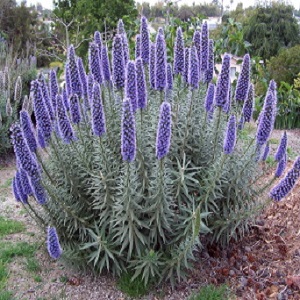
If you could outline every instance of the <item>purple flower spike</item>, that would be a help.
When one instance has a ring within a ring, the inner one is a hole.
[[[100,61],[100,57],[98,45],[94,43],[90,43],[89,50],[89,67],[90,71],[93,75],[94,76],[94,80],[98,82],[100,84],[102,84],[103,80],[101,66]]]
[[[209,84],[206,95],[205,102],[205,109],[207,113],[211,112],[213,108],[213,104],[215,89],[215,85],[211,83],[209,83]]]
[[[151,43],[150,48],[150,58],[149,73],[149,77],[150,85],[151,89],[155,89],[155,69],[156,51],[156,47],[155,43]]]
[[[68,50],[68,62],[67,62],[69,69],[70,73],[71,87],[71,93],[74,94],[78,94],[76,95],[80,98],[82,95],[82,84],[80,78],[79,71],[77,63],[77,60],[75,55],[75,51],[73,45],[71,45]]]
[[[126,71],[126,75],[125,92],[126,98],[129,98],[133,112],[136,112],[137,108],[137,90],[136,73],[135,62],[131,61],[129,61],[127,65]]]
[[[87,85],[86,74],[82,59],[79,56],[77,60],[77,61],[79,72],[80,78],[82,85],[82,94],[85,102],[86,104],[87,98]]]
[[[62,249],[60,245],[59,240],[55,227],[48,227],[47,236],[47,247],[49,255],[54,259],[58,259],[61,255],[62,253]]]
[[[112,52],[113,60],[113,81],[116,88],[119,89],[123,88],[125,83],[125,73],[124,56],[123,51],[122,38],[119,34],[114,37],[113,44],[113,48]]]
[[[44,149],[45,148],[47,147],[47,142],[46,142],[43,134],[41,129],[39,128],[41,127],[37,127],[37,138],[39,146]]]
[[[278,162],[277,167],[275,174],[275,177],[280,178],[283,173],[286,167],[287,163],[287,156],[285,152],[281,160]]]
[[[158,33],[156,37],[156,53],[155,74],[156,80],[155,84],[155,88],[160,91],[164,90],[166,86],[166,67],[167,63],[166,50],[166,46],[165,42],[164,37],[163,35]]]
[[[19,171],[17,171],[15,177],[15,182],[16,188],[18,192],[18,194],[22,203],[24,204],[28,204],[28,197],[26,193],[25,193],[23,188],[22,183],[21,175]]]
[[[189,69],[190,53],[190,48],[186,47],[185,49],[184,66],[184,79],[186,83],[188,83],[189,73]]]
[[[269,195],[271,199],[275,201],[279,201],[289,194],[289,193],[293,188],[300,176],[300,157],[299,155],[294,163],[293,167],[291,169],[281,181],[271,190]]]
[[[224,108],[228,100],[229,94],[230,74],[230,56],[226,53],[223,58],[222,67],[221,72],[218,77],[216,90],[215,97],[215,105]]]
[[[70,65],[66,64],[65,69],[65,76],[66,80],[65,85],[66,92],[68,97],[72,94],[71,79],[70,71],[69,66]]]
[[[140,56],[136,61],[136,71],[137,91],[137,107],[141,109],[145,109],[147,105],[147,89],[145,76],[143,62]]]
[[[192,46],[190,51],[190,55],[188,79],[189,85],[190,85],[192,89],[197,89],[199,86],[199,64],[196,50],[195,46]]]
[[[275,101],[273,93],[269,92],[266,96],[264,103],[263,109],[259,117],[258,129],[257,130],[256,137],[257,145],[262,146],[268,139],[272,131],[274,124],[275,119],[274,115],[275,115],[274,101]]]
[[[50,98],[48,88],[43,74],[41,73],[38,78],[38,81],[41,89],[42,97],[49,114],[51,120],[54,120],[54,114],[51,101]]]
[[[148,25],[146,17],[143,16],[141,19],[140,35],[141,43],[141,56],[144,64],[147,65],[149,64],[150,56],[150,35],[148,27]]]
[[[205,22],[202,24],[201,35],[201,51],[200,70],[200,77],[202,81],[205,81],[206,79],[206,74],[208,67],[208,54],[209,44],[208,27],[207,22]]]
[[[27,111],[23,110],[20,113],[20,120],[23,133],[25,139],[31,151],[34,152],[37,150],[37,145],[31,120]]]
[[[236,119],[235,115],[231,115],[228,122],[226,134],[225,136],[223,149],[225,154],[232,154],[233,151],[236,143]]]
[[[207,83],[211,81],[213,79],[214,69],[214,42],[211,38],[209,41],[208,52],[208,62],[206,74],[206,81]]]
[[[193,39],[193,45],[195,46],[197,53],[198,60],[199,64],[199,75],[200,73],[200,69],[201,65],[200,67],[201,57],[201,32],[197,30],[194,32]]]
[[[18,165],[26,171],[29,175],[30,176],[37,176],[35,175],[39,173],[39,168],[35,158],[29,148],[24,138],[20,125],[17,123],[11,127],[12,133],[12,141]]]
[[[105,119],[104,111],[102,102],[100,86],[96,81],[94,84],[93,90],[92,105],[92,126],[93,134],[100,137],[101,136],[106,132]]]
[[[158,124],[156,143],[156,158],[161,159],[167,155],[169,151],[171,140],[171,107],[170,103],[166,102],[163,102],[160,107],[159,123]]]
[[[41,180],[39,177],[35,176],[36,177],[31,177],[29,178],[31,187],[32,188],[33,194],[37,202],[41,205],[45,204],[47,200],[47,195],[45,191],[43,186],[42,185]]]
[[[94,82],[94,78],[92,74],[90,72],[87,76],[88,93],[88,98],[91,106],[92,101],[92,97]]]
[[[123,103],[122,121],[121,142],[121,151],[122,157],[124,161],[132,162],[135,158],[136,154],[136,137],[135,120],[134,116],[129,99],[125,99]]]
[[[231,103],[232,105],[231,100],[232,102],[231,95],[231,84],[229,80],[228,95],[227,101],[223,107],[223,111],[227,114],[229,114],[231,109]],[[243,119],[243,123],[244,125],[244,121]]]
[[[136,35],[135,48],[135,57],[136,59],[141,56],[141,38],[140,34],[138,34]],[[149,43],[149,60],[150,58],[150,41]]]
[[[266,161],[269,154],[270,149],[269,142],[267,142],[265,146],[265,148],[261,159],[262,161]]]
[[[125,33],[125,29],[124,24],[121,18],[118,22],[117,27],[117,34],[123,34]]]
[[[177,28],[175,44],[174,55],[174,75],[179,74],[183,75],[184,73],[184,41],[181,27]]]
[[[129,48],[127,34],[125,33],[121,35],[123,48],[124,64],[126,66],[130,58]]]
[[[106,45],[102,47],[102,55],[101,53],[102,59],[102,67],[103,77],[104,81],[109,82],[111,81],[111,75],[110,62],[109,60],[107,47]]]
[[[57,95],[57,99],[56,99],[58,106],[57,113],[58,123],[58,127],[59,133],[64,142],[68,144],[72,141],[75,140],[75,135],[69,120],[68,116],[66,112],[65,106],[63,103],[63,99],[61,95]]]
[[[241,116],[240,121],[238,123],[238,130],[243,130],[245,123],[244,118],[245,117]]]
[[[29,180],[27,173],[21,168],[19,169],[21,184],[22,184],[22,188],[25,195],[29,196],[33,194],[33,193]]]
[[[53,111],[55,115],[56,111],[57,105],[55,101],[56,101],[56,95],[58,94],[58,90],[59,90],[57,78],[55,70],[51,70],[50,75],[50,95]]]
[[[250,84],[248,91],[248,94],[245,102],[244,103],[243,107],[243,111],[242,113],[244,117],[245,122],[250,122],[252,118],[253,111],[254,105],[254,88],[253,84]]]
[[[38,81],[36,80],[31,82],[31,86],[32,98],[33,96],[34,111],[36,119],[37,126],[40,128],[41,132],[43,135],[46,142],[50,139],[52,128],[50,117],[43,98],[41,88]]]
[[[172,66],[169,62],[167,65],[167,90],[172,90],[173,88],[173,77]]]
[[[14,177],[12,183],[12,191],[15,198],[17,202],[21,202],[21,198],[19,194],[19,192],[16,185],[16,177]]]
[[[69,111],[70,108],[69,101],[66,89],[63,89],[62,93],[63,103],[65,107],[66,111]]]
[[[244,57],[242,66],[241,71],[238,78],[237,83],[236,89],[235,96],[236,101],[242,101],[242,102],[246,100],[249,86],[250,84],[250,58],[249,54],[246,54]]]
[[[94,42],[98,45],[99,49],[100,51],[102,47],[102,42],[101,33],[99,31],[95,31],[94,36]]]
[[[286,152],[287,148],[287,135],[285,130],[284,132],[281,139],[280,144],[275,155],[275,160],[279,162],[280,161],[282,160]]]
[[[81,120],[80,107],[79,100],[77,94],[72,94],[70,98],[70,111],[71,119],[74,124],[78,124]]]

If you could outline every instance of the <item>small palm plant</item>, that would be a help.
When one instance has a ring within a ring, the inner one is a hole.
[[[213,42],[209,39],[207,24],[203,24],[201,32],[195,31],[193,44],[185,47],[181,29],[177,30],[173,67],[168,63],[163,29],[159,29],[154,42],[150,41],[147,21],[143,16],[134,61],[130,55],[126,34],[121,20],[112,47],[112,70],[107,48],[102,42],[100,33],[96,32],[89,49],[89,73],[87,74],[80,58],[76,56],[73,46],[69,48],[65,72],[66,86],[59,91],[55,72],[51,71],[49,84],[41,76],[32,83],[32,94],[36,124],[34,128],[25,109],[20,114],[21,123],[11,128],[18,170],[13,181],[13,190],[16,197],[48,235],[48,251],[53,258],[58,258],[62,252],[65,259],[82,268],[88,267],[98,272],[107,271],[117,274],[128,271],[133,274],[133,280],[140,275],[146,284],[152,278],[169,279],[173,282],[185,276],[185,270],[192,266],[193,250],[201,246],[199,236],[208,234],[212,242],[218,242],[225,245],[233,238],[238,238],[248,227],[248,222],[265,204],[261,197],[278,176],[283,173],[286,160],[286,138],[281,142],[277,157],[281,170],[265,185],[260,184],[259,178],[263,175],[260,161],[268,156],[267,143],[274,125],[276,109],[276,85],[271,81],[255,136],[245,136],[243,126],[252,119],[254,91],[250,81],[250,57],[246,54],[235,93],[231,91],[230,78],[230,55],[225,54],[216,86],[211,83],[214,65]],[[291,190],[299,175],[299,157],[290,172],[270,193],[270,198],[278,202]]]

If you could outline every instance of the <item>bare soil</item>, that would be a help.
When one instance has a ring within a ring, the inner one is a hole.
[[[175,299],[187,299],[192,290],[197,290],[208,283],[217,284],[228,283],[236,299],[256,299],[260,300],[269,299],[276,299],[280,300],[291,299],[300,300],[300,181],[292,193],[281,202],[271,204],[253,224],[251,231],[238,242],[232,241],[227,249],[222,249],[214,245],[206,245],[202,251],[196,253],[195,270],[189,273],[188,281],[178,285],[173,292],[168,285],[160,287],[142,299]],[[79,273],[68,267],[60,261],[53,261],[46,252],[44,233],[39,232],[36,225],[13,198],[10,186],[7,186],[8,180],[14,176],[15,171],[13,158],[9,157],[6,161],[0,161],[1,166],[0,173],[0,215],[5,217],[22,221],[27,227],[26,233],[10,235],[5,238],[14,242],[23,241],[39,243],[40,247],[35,256],[42,269],[34,274],[28,272],[21,257],[9,265],[10,276],[7,285],[7,290],[12,291],[15,299],[104,299],[129,299],[116,288],[116,280],[109,275],[96,277],[89,274]],[[294,158],[300,154],[300,129],[287,131],[289,142],[288,146],[293,149],[289,157],[288,170],[292,165]],[[283,132],[275,129],[271,137],[279,141]],[[273,154],[278,145],[273,146]]]

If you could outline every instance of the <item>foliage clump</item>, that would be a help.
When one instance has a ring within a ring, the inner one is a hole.
[[[141,277],[146,285],[151,278],[176,280],[185,277],[185,270],[190,267],[197,246],[201,247],[200,236],[206,234],[211,241],[225,245],[244,234],[252,217],[264,206],[263,197],[277,177],[273,178],[263,187],[259,180],[263,175],[261,157],[265,159],[267,146],[275,121],[277,98],[275,81],[271,81],[260,117],[257,131],[254,136],[244,134],[252,116],[254,96],[253,86],[248,83],[250,63],[247,55],[236,92],[232,89],[230,79],[230,55],[226,54],[223,59],[222,68],[215,87],[211,81],[212,56],[207,24],[202,27],[201,49],[182,41],[181,30],[177,31],[176,51],[181,54],[175,56],[176,75],[169,71],[164,30],[159,28],[155,42],[145,42],[146,33],[139,41],[151,47],[139,45],[141,57],[128,57],[127,38],[121,21],[117,33],[112,50],[112,72],[107,72],[110,66],[106,58],[102,60],[96,47],[105,47],[104,43],[99,43],[99,37],[91,44],[89,74],[82,67],[72,45],[69,49],[65,72],[66,84],[65,89],[57,91],[56,76],[52,76],[48,87],[41,78],[31,83],[35,117],[38,122],[34,134],[39,145],[37,150],[30,150],[23,124],[15,124],[12,134],[19,172],[24,172],[32,190],[25,188],[17,173],[14,182],[14,193],[17,200],[22,202],[41,227],[56,228],[48,231],[50,243],[50,256],[58,257],[62,247],[64,258],[83,268],[89,267],[98,272],[107,271],[117,274],[132,272],[132,280]],[[270,197],[278,201],[290,191],[300,175],[297,162],[279,186],[272,190]],[[103,69],[113,77],[94,76],[101,74]],[[148,25],[144,18],[141,31]],[[235,94],[244,96],[235,101]],[[280,155],[280,162],[286,155]],[[147,56],[143,51],[151,51]]]

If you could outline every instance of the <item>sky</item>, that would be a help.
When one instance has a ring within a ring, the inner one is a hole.
[[[44,8],[52,9],[53,7],[53,0],[27,0],[28,5],[32,4],[41,3]],[[197,4],[204,3],[208,3],[212,1],[210,0],[173,0],[173,2],[178,2],[179,5],[183,4],[187,4],[192,5],[193,3]],[[255,4],[256,0],[233,0],[233,3],[231,7],[234,9],[239,2],[243,2],[245,8],[246,7]],[[294,5],[293,6],[297,9],[300,9],[300,1],[298,0],[288,0],[284,2]],[[151,6],[152,5],[159,1],[159,0],[136,0],[136,2],[149,2]],[[230,0],[224,0],[224,5],[225,7],[230,4]],[[21,0],[17,0],[17,2],[21,3]],[[91,0],[87,0],[85,1],[89,1]]]

